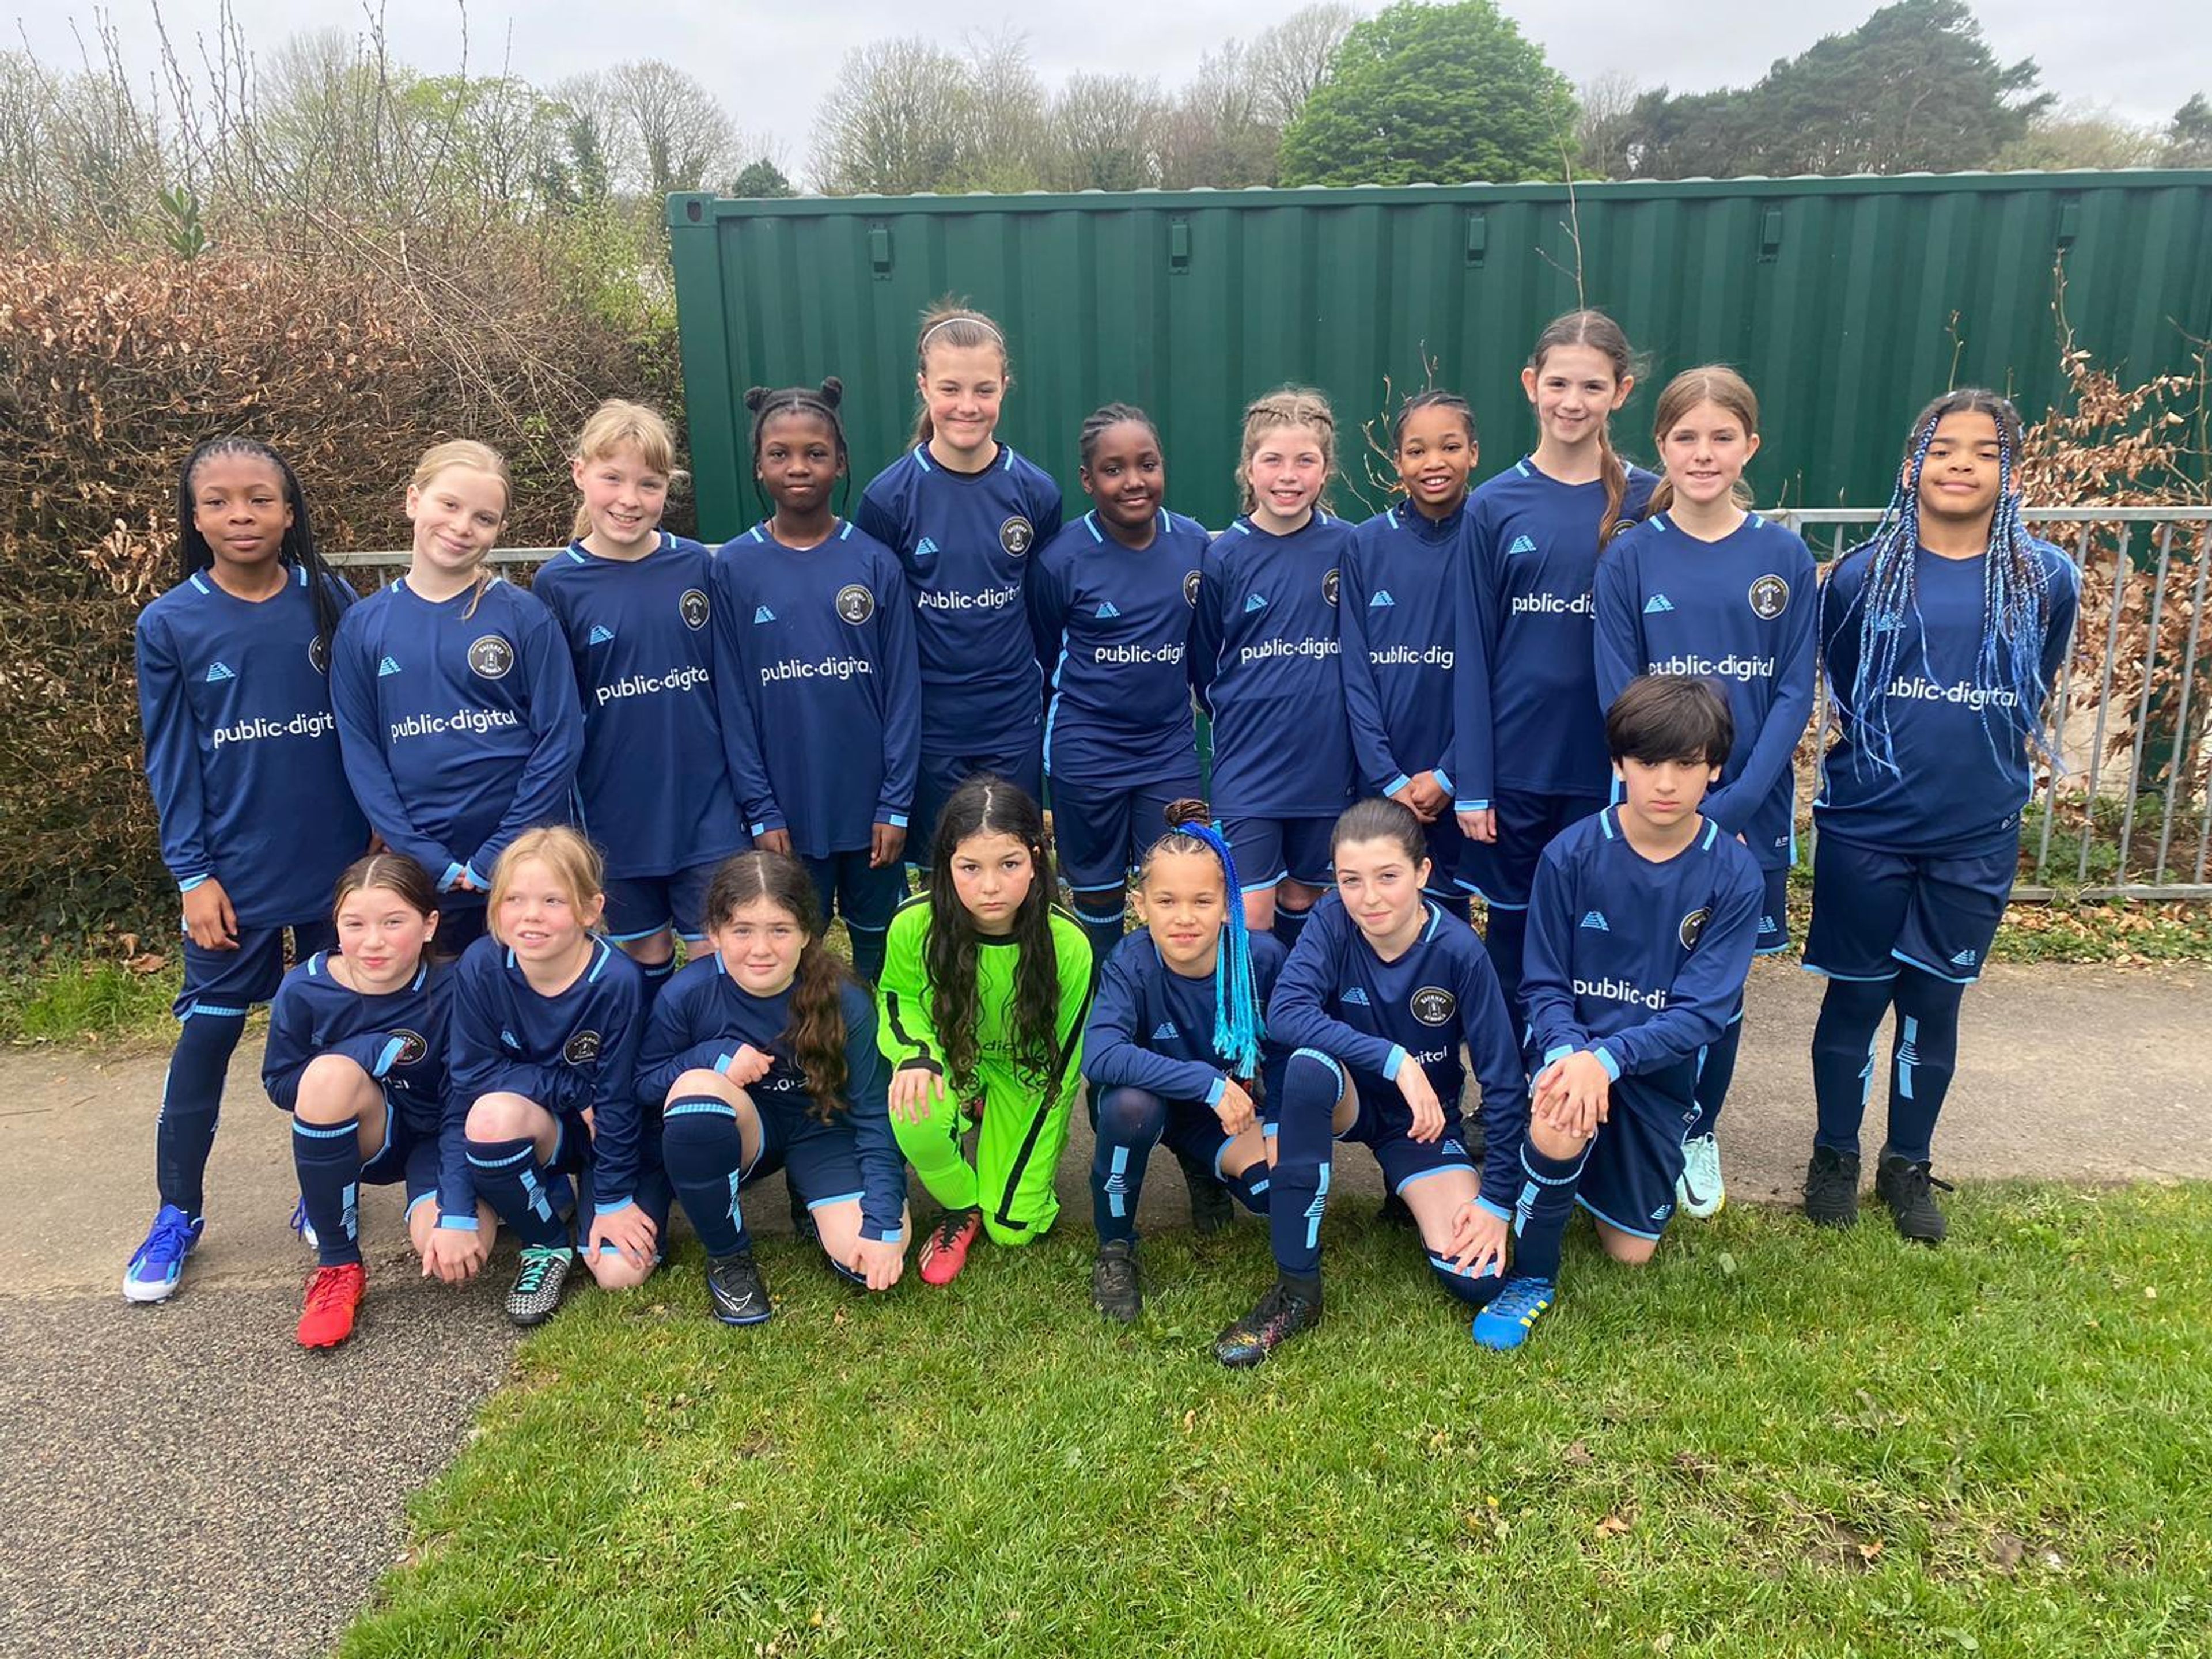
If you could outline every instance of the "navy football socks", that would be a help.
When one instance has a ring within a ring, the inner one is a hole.
[[[1525,1180],[1516,1208],[1512,1267],[1513,1275],[1556,1283],[1559,1273],[1565,1231],[1572,1214],[1578,1182],[1589,1155],[1589,1141],[1570,1158],[1551,1158],[1524,1140],[1521,1158]]]
[[[1344,1077],[1334,1062],[1310,1049],[1298,1049],[1288,1060],[1273,1122],[1277,1158],[1270,1174],[1267,1200],[1272,1248],[1279,1270],[1286,1278],[1310,1279],[1320,1273],[1319,1235],[1331,1178],[1333,1146],[1332,1120],[1344,1086]]]
[[[293,1155],[305,1214],[316,1236],[319,1264],[327,1267],[358,1262],[362,1260],[359,1241],[358,1199],[362,1166],[358,1123],[352,1121],[338,1126],[315,1126],[295,1117],[292,1126]]]
[[[549,1173],[538,1161],[534,1142],[529,1137],[489,1141],[470,1137],[465,1144],[477,1191],[524,1245],[555,1249],[569,1243],[568,1220],[575,1202],[568,1176]]]
[[[1278,896],[1271,931],[1274,938],[1284,945],[1286,951],[1294,949],[1302,935],[1312,907],[1303,909],[1291,908],[1285,904]]]
[[[1812,1066],[1817,1116],[1815,1145],[1856,1157],[1873,1071],[1875,1040],[1893,995],[1893,981],[1854,981],[1830,978],[1812,1038]]]
[[[670,1184],[709,1256],[727,1256],[751,1248],[738,1194],[743,1170],[742,1135],[734,1113],[727,1103],[714,1096],[679,1097],[668,1104],[662,1127],[662,1155]]]
[[[1167,1103],[1147,1091],[1120,1085],[1103,1091],[1094,1102],[1096,1143],[1090,1176],[1095,1226],[1100,1243],[1130,1240],[1135,1237],[1134,1218],[1150,1154],[1165,1130]]]
[[[1889,1150],[1911,1163],[1924,1163],[1929,1158],[1934,1128],[1955,1070],[1960,1005],[1965,987],[1910,967],[1902,968],[1893,987],[1898,1024],[1893,1052],[1887,1139]]]
[[[213,1012],[202,1008],[184,1019],[167,1075],[156,1133],[157,1186],[161,1200],[196,1220],[203,1214],[204,1171],[216,1133],[226,1072],[245,1025],[245,1013]]]

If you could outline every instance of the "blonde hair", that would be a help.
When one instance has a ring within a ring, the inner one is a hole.
[[[916,342],[917,379],[927,380],[928,352],[935,346],[955,349],[995,349],[1001,363],[1000,378],[1005,387],[1012,385],[1011,362],[1004,334],[992,319],[981,312],[945,300],[923,314]],[[934,434],[925,396],[918,396],[919,410],[914,442],[927,442]]]
[[[1668,384],[1658,398],[1654,418],[1654,443],[1663,459],[1665,435],[1685,415],[1701,404],[1711,402],[1741,422],[1747,438],[1759,432],[1759,406],[1755,393],[1741,375],[1729,366],[1714,364],[1697,367],[1678,374]],[[1668,510],[1676,492],[1670,476],[1656,485],[1645,512],[1647,518]],[[1730,493],[1738,506],[1748,510],[1753,499],[1749,487],[1739,477]]]
[[[676,465],[677,447],[673,431],[665,418],[650,407],[620,398],[604,401],[586,421],[578,436],[573,453],[574,459],[587,465],[627,449],[635,450],[646,469],[665,477],[672,487],[689,476]],[[580,505],[574,519],[573,538],[581,539],[592,530],[588,513]]]
[[[1325,396],[1315,388],[1285,385],[1254,400],[1245,410],[1240,458],[1236,471],[1242,511],[1249,514],[1258,503],[1249,479],[1249,465],[1263,439],[1273,431],[1290,428],[1305,428],[1314,432],[1320,442],[1324,465],[1324,483],[1314,506],[1322,512],[1332,511],[1326,481],[1334,475],[1336,460],[1334,415]]]
[[[444,471],[457,467],[489,474],[499,480],[502,491],[501,527],[513,507],[514,488],[507,464],[496,450],[476,440],[455,439],[435,445],[423,453],[410,481],[410,488],[420,492]],[[492,579],[488,565],[479,564],[469,603],[463,614],[471,618]]]
[[[579,909],[604,896],[604,862],[597,848],[578,831],[563,826],[548,826],[524,831],[501,854],[493,871],[488,898],[488,923],[495,938],[501,906],[520,866],[532,860],[544,863]]]

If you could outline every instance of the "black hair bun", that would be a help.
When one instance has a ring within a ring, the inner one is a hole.
[[[836,376],[827,376],[820,383],[819,394],[823,401],[834,410],[841,404],[843,388],[842,380]]]
[[[1212,816],[1208,804],[1201,799],[1182,798],[1171,801],[1164,810],[1164,818],[1170,830],[1178,830],[1193,823],[1209,823]]]
[[[743,396],[744,404],[749,411],[757,413],[771,394],[769,387],[755,386],[747,389]]]

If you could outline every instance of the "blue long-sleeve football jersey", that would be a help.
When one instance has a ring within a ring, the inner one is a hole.
[[[1528,1109],[1525,1074],[1502,990],[1481,942],[1465,921],[1424,899],[1426,919],[1413,945],[1395,961],[1382,962],[1333,891],[1317,903],[1277,983],[1267,1009],[1268,1033],[1281,1044],[1312,1048],[1391,1082],[1408,1059],[1419,1063],[1444,1109],[1448,1127],[1457,1122],[1465,1074],[1459,1054],[1464,1043],[1480,1083],[1487,1146],[1480,1180],[1482,1200],[1494,1213],[1509,1216],[1520,1178],[1519,1153]],[[1394,1132],[1410,1131],[1411,1114],[1401,1097],[1377,1098],[1370,1103]]]
[[[632,1195],[639,1173],[641,1123],[634,1102],[636,1057],[644,1026],[642,975],[629,957],[604,939],[594,939],[583,973],[557,996],[545,997],[532,988],[510,949],[488,935],[472,942],[457,965],[449,1035],[450,1087],[463,1116],[477,1097],[496,1090],[520,1093],[550,1112],[569,1115],[592,1109],[595,1194],[602,1207],[616,1207]]]
[[[1765,885],[1754,857],[1717,822],[1705,820],[1687,848],[1663,862],[1652,862],[1629,844],[1618,805],[1570,827],[1547,847],[1533,884],[1522,993],[1536,1047],[1545,1063],[1587,1047],[1613,1077],[1642,1079],[1681,1105],[1689,1103],[1699,1051],[1721,1037],[1737,1006],[1753,959]]]
[[[567,822],[583,736],[575,675],[557,623],[543,603],[501,579],[435,604],[416,595],[402,578],[349,610],[333,648],[332,689],[348,776],[371,824],[392,848],[412,857],[447,886],[464,866],[487,884],[499,854],[526,828]]]
[[[1456,811],[1489,809],[1499,791],[1603,797],[1609,787],[1610,764],[1601,715],[1595,707],[1594,587],[1607,495],[1602,481],[1566,485],[1542,474],[1529,457],[1483,483],[1469,499],[1468,547],[1455,611],[1460,662],[1454,678]],[[1632,524],[1640,518],[1658,479],[1648,471],[1631,467],[1620,521]]]
[[[1061,531],[1062,509],[1058,486],[1048,475],[1002,442],[991,465],[975,475],[945,470],[921,443],[879,473],[866,487],[855,518],[860,529],[894,551],[902,568],[914,605],[922,696],[921,750],[937,756],[1012,748],[1030,738],[1042,710],[1042,678],[1025,612],[1024,590],[1034,554]]]
[[[1903,618],[1896,672],[1880,694],[1886,701],[1894,770],[1881,763],[1853,717],[1850,702],[1860,653],[1861,600],[1871,554],[1863,547],[1839,562],[1825,585],[1820,617],[1822,653],[1838,738],[1823,757],[1821,788],[1813,805],[1818,830],[1865,847],[1904,853],[1969,858],[2001,850],[2018,837],[2021,813],[2032,794],[2029,742],[2042,716],[2042,697],[2029,707],[2012,690],[1978,691],[1975,668],[1982,636],[1986,555],[1960,561],[1917,550],[1915,604]],[[2079,606],[2079,572],[2059,548],[2037,541],[2031,547],[2042,567],[2047,598],[2039,648],[2040,684],[2048,692],[2068,654]]]
[[[1062,531],[1038,556],[1026,589],[1038,659],[1048,669],[1050,699],[1044,739],[1044,764],[1050,775],[1091,788],[1197,793],[1199,772],[1186,658],[1207,532],[1197,521],[1162,509],[1151,545],[1137,551],[1114,538],[1090,512]]]
[[[730,765],[752,834],[787,828],[795,853],[808,859],[870,848],[873,823],[906,827],[916,782],[923,713],[913,616],[898,561],[881,541],[841,520],[825,541],[812,549],[789,549],[759,525],[726,544],[715,557],[716,639]]]
[[[1802,540],[1792,532],[1753,514],[1730,535],[1711,544],[1688,536],[1662,514],[1623,532],[1601,556],[1596,571],[1596,689],[1601,715],[1633,678],[1646,672],[1686,675],[1714,682],[1728,699],[1735,725],[1734,744],[1718,785],[1706,794],[1700,811],[1731,835],[1742,835],[1763,869],[1786,868],[1793,860],[1796,796],[1792,757],[1811,716],[1819,603],[1816,567]]]
[[[1201,563],[1198,599],[1192,621],[1189,666],[1192,681],[1213,723],[1212,805],[1219,817],[1334,817],[1351,799],[1352,763],[1341,672],[1338,612],[1342,565],[1352,532],[1342,521],[1316,511],[1307,525],[1288,536],[1273,536],[1241,517],[1212,544]]]
[[[1408,503],[1401,503],[1358,526],[1346,554],[1340,604],[1344,692],[1359,786],[1368,794],[1389,794],[1419,773],[1432,773],[1448,794],[1452,792],[1453,689],[1456,641],[1456,597],[1465,550],[1466,507],[1439,520],[1431,520]]]
[[[333,952],[317,952],[287,973],[272,1001],[261,1075],[271,1102],[288,1112],[295,1107],[301,1079],[313,1060],[332,1052],[349,1057],[380,1084],[387,1100],[416,1132],[439,1142],[439,1215],[472,1229],[477,1224],[474,1182],[465,1157],[466,1103],[456,1099],[448,1087],[449,1018],[455,969],[425,960],[408,983],[388,994],[363,994],[341,983],[330,970]]]
[[[1084,1038],[1082,1073],[1094,1090],[1125,1086],[1146,1090],[1166,1100],[1217,1104],[1231,1073],[1213,1046],[1218,969],[1202,977],[1188,977],[1168,967],[1147,929],[1140,927],[1126,937],[1109,958],[1096,991]],[[1254,990],[1260,1009],[1264,1011],[1282,971],[1286,951],[1270,934],[1254,934],[1249,940]],[[1278,1102],[1290,1047],[1264,1030],[1261,1045],[1261,1070],[1266,1098]]]
[[[759,1111],[798,1124],[813,1110],[806,1073],[795,1060],[785,1036],[792,1019],[790,988],[775,997],[755,997],[736,983],[716,952],[688,963],[663,990],[653,1006],[639,1058],[635,1109],[658,1114],[678,1077],[692,1068],[725,1072],[739,1047],[749,1045],[774,1060],[768,1075],[744,1087]],[[848,1081],[841,1101],[863,1180],[861,1236],[877,1241],[899,1239],[906,1194],[905,1167],[888,1115],[885,1066],[877,1045],[877,1016],[872,997],[848,981],[839,992]]]
[[[655,548],[636,561],[603,559],[574,543],[538,571],[532,592],[553,613],[573,660],[581,708],[583,740],[575,788],[578,825],[602,848],[611,878],[659,877],[717,860],[745,845],[715,706],[711,623],[711,556],[701,544],[660,532]]]
[[[213,877],[222,883],[242,927],[280,927],[325,917],[337,875],[368,845],[368,828],[347,778],[307,572],[294,567],[279,592],[259,603],[238,599],[201,572],[161,595],[143,611],[134,629],[138,696],[145,738],[146,771],[157,815],[162,860],[184,890]],[[342,605],[353,603],[351,590],[332,583]]]

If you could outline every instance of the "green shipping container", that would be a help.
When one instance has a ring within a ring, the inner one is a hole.
[[[1955,383],[2005,389],[2033,421],[2059,388],[2056,271],[2076,344],[2138,380],[2188,365],[2193,337],[2212,337],[2212,171],[2141,172],[1631,183],[1373,189],[743,200],[677,194],[667,200],[690,433],[702,534],[726,538],[763,511],[750,469],[744,389],[842,377],[857,489],[909,440],[915,409],[913,343],[920,313],[945,295],[980,306],[1006,330],[1015,374],[1000,435],[1058,476],[1075,503],[1077,427],[1103,401],[1131,400],[1151,410],[1164,431],[1171,505],[1218,528],[1233,514],[1240,411],[1248,398],[1289,380],[1323,387],[1340,420],[1339,511],[1359,517],[1387,499],[1387,411],[1397,396],[1432,381],[1468,395],[1479,417],[1484,477],[1516,459],[1534,441],[1516,377],[1535,335],[1552,316],[1584,301],[1613,313],[1645,360],[1646,377],[1613,426],[1622,452],[1649,461],[1656,387],[1679,368],[1716,360],[1741,368],[1762,398],[1765,443],[1750,473],[1762,506],[1862,505],[1887,500],[1905,426],[1923,400]]]

